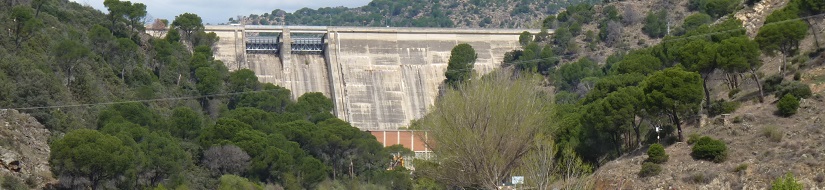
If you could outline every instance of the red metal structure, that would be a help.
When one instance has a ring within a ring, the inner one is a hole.
[[[428,140],[428,131],[412,130],[378,130],[376,131],[368,131],[385,147],[394,145],[399,144],[408,149],[412,150],[415,154],[415,158],[429,158],[431,152],[432,152],[426,144]]]

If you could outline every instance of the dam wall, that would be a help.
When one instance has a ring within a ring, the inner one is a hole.
[[[307,92],[321,92],[332,99],[335,105],[334,115],[363,130],[392,130],[408,126],[411,120],[422,118],[434,103],[441,87],[451,50],[456,44],[467,43],[473,46],[478,56],[474,69],[477,74],[488,73],[499,67],[506,52],[520,48],[518,37],[523,30],[479,29],[392,28],[346,27],[305,27],[249,26],[207,26],[205,31],[217,33],[220,39],[215,48],[215,57],[224,62],[230,70],[248,68],[254,71],[261,82],[268,82],[291,89],[294,99]],[[262,53],[249,52],[249,37],[262,32],[281,32],[278,52]],[[301,49],[304,37],[296,37],[301,34],[313,34],[321,39],[309,43],[320,43],[324,46],[320,52],[310,48]],[[536,34],[538,30],[527,30]]]

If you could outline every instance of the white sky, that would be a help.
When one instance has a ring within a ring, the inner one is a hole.
[[[299,9],[306,7],[314,9],[322,7],[335,7],[339,6],[352,7],[360,7],[368,4],[372,0],[130,0],[134,3],[146,3],[148,15],[154,18],[168,19],[171,23],[175,16],[188,12],[196,14],[203,18],[204,24],[209,23],[214,24],[227,22],[228,18],[242,15],[270,13],[272,10],[281,9],[291,13]],[[104,0],[71,0],[81,4],[91,6],[106,13],[107,11],[103,3]]]

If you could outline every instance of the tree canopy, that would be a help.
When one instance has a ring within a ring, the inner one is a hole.
[[[176,16],[172,23],[173,27],[181,31],[185,39],[192,41],[194,38],[194,34],[199,31],[203,30],[204,27],[202,23],[202,18],[195,14],[189,13],[185,13],[178,16]]]
[[[118,21],[123,21],[127,22],[128,27],[128,31],[122,31],[128,34],[132,35],[136,34],[144,29],[144,24],[142,19],[147,16],[146,5],[142,3],[133,3],[129,1],[111,0],[105,0],[103,3],[107,8],[109,12],[109,20],[111,21],[111,25],[108,28],[112,31],[121,31],[117,24]]]
[[[103,134],[97,131],[85,129],[79,129],[66,134],[63,138],[56,140],[52,146],[50,160],[50,165],[54,173],[67,175],[70,177],[85,177],[91,181],[93,189],[98,188],[101,182],[106,180],[113,179],[127,170],[133,167],[132,162],[134,158],[133,149],[127,146],[119,139],[113,136]]]
[[[451,51],[447,69],[445,73],[446,78],[445,83],[452,87],[456,87],[458,85],[467,81],[472,78],[474,73],[473,69],[477,58],[477,54],[471,45],[464,43],[455,46]]]
[[[796,54],[800,41],[807,35],[808,26],[804,21],[798,20],[790,20],[798,17],[799,10],[796,8],[789,7],[775,11],[767,17],[764,25],[759,30],[755,39],[764,53],[774,56],[777,51],[783,56],[782,61],[782,67],[780,73],[784,73],[787,61],[786,57]]]
[[[699,74],[686,71],[678,67],[670,68],[656,72],[642,82],[642,87],[645,94],[645,107],[649,112],[660,113],[669,117],[674,125],[677,127],[678,137],[681,141],[683,138],[681,124],[683,120],[697,113],[704,93],[702,91],[702,80]]]

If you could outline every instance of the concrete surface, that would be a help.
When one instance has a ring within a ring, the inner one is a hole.
[[[411,120],[423,117],[434,102],[437,96],[444,77],[451,48],[460,43],[469,43],[479,55],[474,70],[479,74],[485,74],[499,67],[506,52],[519,48],[518,35],[524,30],[514,29],[462,29],[406,28],[332,27],[309,27],[251,26],[206,26],[207,32],[215,32],[220,38],[215,49],[216,58],[223,61],[230,70],[249,68],[257,74],[261,82],[268,82],[291,89],[294,99],[307,92],[322,92],[333,100],[335,107],[334,115],[351,123],[362,130],[392,130],[407,126]],[[246,54],[244,50],[244,32],[271,32],[284,32],[285,42],[289,42],[289,33],[325,31],[327,47],[323,54],[293,54],[282,51],[281,55],[273,54]],[[539,30],[529,30],[535,34]]]

